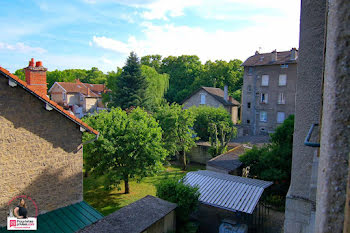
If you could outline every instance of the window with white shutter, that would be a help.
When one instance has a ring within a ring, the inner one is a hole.
[[[261,111],[260,114],[260,121],[263,122],[267,122],[267,112],[265,111]]]
[[[201,103],[199,104],[206,104],[206,95],[204,94],[200,94],[201,99]]]
[[[268,94],[266,93],[261,93],[261,97],[260,102],[264,104],[267,104],[268,102]]]
[[[285,98],[284,93],[279,93],[278,100],[278,104],[285,104]]]

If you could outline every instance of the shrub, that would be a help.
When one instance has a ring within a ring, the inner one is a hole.
[[[197,209],[199,202],[198,200],[199,196],[198,188],[186,185],[181,181],[174,179],[165,179],[156,184],[156,191],[157,189],[156,195],[160,198],[168,201],[177,204],[176,215],[178,226],[184,226],[188,225],[190,214],[194,212]]]

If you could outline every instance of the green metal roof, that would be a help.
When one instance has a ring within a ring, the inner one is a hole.
[[[84,201],[78,203],[54,210],[52,211],[38,216],[38,227],[36,233],[72,233],[77,231],[91,224],[104,217],[104,216]],[[25,233],[32,232],[30,231],[7,231],[7,226],[0,228],[0,233],[6,232]]]

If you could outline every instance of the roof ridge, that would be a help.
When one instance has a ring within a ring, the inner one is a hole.
[[[87,124],[75,116],[70,114],[69,112],[52,100],[51,100],[44,94],[40,94],[36,91],[31,88],[26,82],[20,79],[15,75],[11,73],[7,70],[4,68],[0,66],[0,71],[11,78],[22,86],[28,91],[33,92],[36,97],[40,99],[44,102],[50,105],[57,111],[61,113],[74,122],[79,125],[98,136],[99,132],[95,130]]]

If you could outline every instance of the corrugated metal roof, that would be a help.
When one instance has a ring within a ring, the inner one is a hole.
[[[232,211],[238,211],[252,214],[265,188],[269,187],[273,183],[270,182],[259,180],[224,174],[205,170],[202,171],[190,172],[184,177],[184,183],[193,186],[198,186],[200,195],[199,201],[205,204]]]
[[[103,218],[103,215],[101,214],[92,207],[83,201],[78,203],[54,210],[44,214],[38,216],[37,220],[38,226],[36,233],[46,233],[50,232],[59,233],[72,233],[77,231],[89,225],[90,225],[98,220]],[[0,228],[0,233],[7,232],[13,232],[11,231],[7,231],[7,226]],[[14,231],[17,233],[26,233],[29,231]]]

